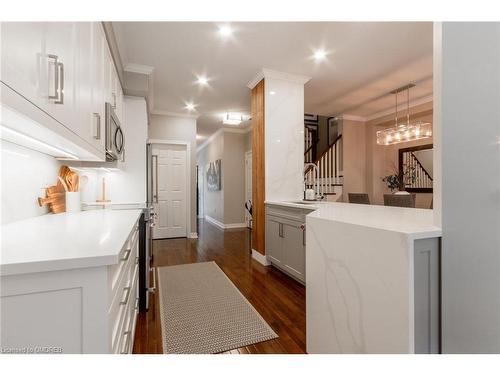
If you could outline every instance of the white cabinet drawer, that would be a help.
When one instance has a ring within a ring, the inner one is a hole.
[[[134,229],[129,236],[126,242],[119,255],[119,262],[116,264],[108,267],[109,284],[110,291],[110,295],[114,296],[119,288],[120,282],[127,266],[136,261],[138,256],[138,252],[139,232],[138,223],[134,224]]]
[[[114,334],[112,338],[113,346],[113,352],[119,354],[127,354],[132,352],[134,334],[135,326],[135,322],[138,310],[138,266],[136,266],[133,278],[133,286],[127,303],[120,312],[118,324],[119,329]]]

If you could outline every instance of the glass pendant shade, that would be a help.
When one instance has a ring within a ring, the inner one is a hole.
[[[421,123],[409,124],[411,125],[404,124],[381,130],[376,132],[377,138],[377,145],[388,145],[411,141],[428,138],[432,137],[432,123],[422,122]]]
[[[401,87],[390,92],[395,95],[395,126],[381,130],[376,133],[377,145],[390,145],[405,142],[428,138],[432,137],[432,124],[427,122],[410,123],[410,99],[409,90],[416,85],[411,83]],[[402,92],[406,90],[407,96],[406,104],[407,102],[406,124],[399,124],[398,119],[398,93]]]

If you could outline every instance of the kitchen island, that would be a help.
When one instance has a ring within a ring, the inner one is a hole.
[[[306,217],[307,238],[306,245],[306,293],[307,353],[439,353],[440,307],[440,228],[433,225],[433,210],[338,203],[319,204],[316,210]]]

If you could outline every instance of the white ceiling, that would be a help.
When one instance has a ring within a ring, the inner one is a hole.
[[[123,64],[140,64],[154,67],[153,82],[153,110],[186,114],[185,102],[192,101],[197,105],[195,114],[198,115],[198,132],[201,141],[221,127],[220,113],[231,111],[250,112],[249,90],[246,85],[262,67],[312,77],[305,87],[305,112],[324,115],[346,114],[367,117],[392,107],[394,103],[394,97],[385,95],[390,91],[409,82],[417,82],[417,87],[411,90],[411,99],[421,99],[432,95],[432,22],[298,22],[230,23],[234,32],[230,40],[219,37],[217,23],[205,22],[114,22],[113,25]],[[325,48],[329,53],[326,60],[318,64],[310,57],[316,48]],[[209,87],[201,88],[195,83],[197,75],[205,75],[210,79]]]

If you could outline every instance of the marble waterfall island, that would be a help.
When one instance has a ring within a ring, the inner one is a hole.
[[[307,353],[435,353],[440,351],[439,333],[440,243],[441,230],[433,225],[433,214],[432,210],[338,203],[321,205],[306,217],[306,289]]]

